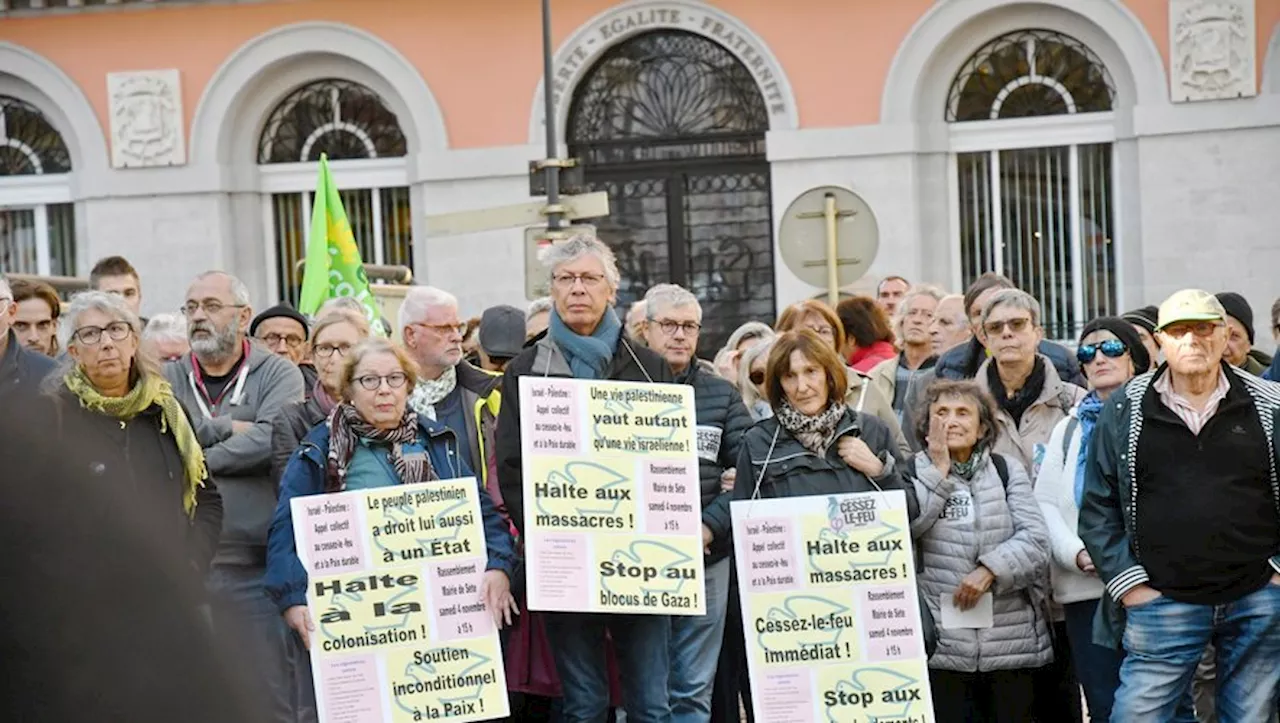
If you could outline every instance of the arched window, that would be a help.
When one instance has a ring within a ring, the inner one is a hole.
[[[363,261],[373,264],[403,265],[412,268],[412,216],[406,166],[407,143],[396,116],[373,90],[356,82],[327,78],[297,88],[280,101],[268,117],[258,143],[258,159],[263,175],[263,189],[270,191],[279,296],[296,303],[302,280],[297,264],[305,255],[313,194],[320,155],[326,154],[340,185],[340,195]],[[359,172],[360,188],[341,188],[343,172]]]
[[[616,252],[623,279],[618,297],[624,305],[640,298],[655,284],[667,282],[685,285],[701,300],[705,318],[699,346],[704,353],[714,353],[736,326],[750,319],[771,319],[775,315],[770,174],[764,143],[769,124],[767,105],[751,72],[728,49],[700,35],[674,29],[639,34],[606,50],[578,84],[570,106],[566,134],[570,155],[581,159],[588,189],[610,193],[610,217],[596,220],[600,236]]]
[[[1071,339],[1090,318],[1116,313],[1116,296],[1112,149],[1115,88],[1104,64],[1088,47],[1071,37],[1048,30],[1023,30],[995,38],[973,54],[953,79],[945,111],[957,155],[962,281],[966,285],[985,271],[1001,272],[1041,301],[1046,332],[1052,338]]]
[[[63,138],[38,108],[17,98],[0,95],[0,271],[27,274],[74,276],[76,272],[74,206],[70,201],[68,178],[71,168],[70,154]]]

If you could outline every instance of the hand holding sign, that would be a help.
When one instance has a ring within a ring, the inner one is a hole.
[[[877,478],[884,472],[884,464],[875,453],[871,451],[867,444],[859,438],[852,436],[843,436],[838,443],[837,450],[842,460],[851,467],[870,478]]]
[[[310,650],[310,633],[314,631],[314,624],[305,605],[296,605],[287,609],[283,614],[286,625],[297,633],[301,639],[305,649]]]
[[[970,573],[959,583],[954,594],[955,606],[963,611],[973,608],[977,603],[980,597],[988,591],[995,580],[994,574],[983,565],[979,565],[975,570]]]
[[[486,607],[493,616],[497,628],[501,629],[504,625],[509,626],[513,624],[513,615],[519,615],[518,605],[510,592],[510,583],[505,573],[500,570],[488,570],[484,574],[481,586],[481,597],[485,602]]]

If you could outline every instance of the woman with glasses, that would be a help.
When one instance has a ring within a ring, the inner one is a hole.
[[[322,424],[311,430],[284,469],[278,505],[269,531],[265,588],[290,626],[309,650],[313,624],[306,607],[307,575],[296,553],[291,507],[293,497],[359,490],[472,476],[468,460],[460,452],[455,431],[413,411],[407,404],[409,391],[417,381],[417,367],[399,345],[376,337],[360,343],[346,352],[341,379],[341,399]],[[481,595],[498,625],[509,623],[516,607],[507,584],[514,569],[515,555],[512,537],[489,495],[478,495],[488,555]]]
[[[1136,375],[1148,371],[1150,354],[1131,323],[1119,317],[1103,317],[1089,322],[1082,331],[1076,355],[1089,385],[1089,392],[1053,430],[1035,486],[1035,494],[1048,525],[1051,559],[1050,573],[1055,601],[1065,607],[1066,631],[1077,676],[1083,686],[1091,720],[1109,721],[1124,652],[1092,643],[1093,619],[1104,587],[1077,531],[1086,460],[1092,443],[1095,426],[1106,400]]]
[[[272,476],[278,485],[286,465],[304,437],[318,424],[325,420],[342,397],[342,376],[347,355],[357,344],[370,336],[371,332],[367,319],[361,314],[345,309],[336,309],[323,315],[315,322],[311,337],[311,355],[318,379],[307,392],[307,400],[286,405],[272,423]]]
[[[85,483],[100,479],[115,482],[128,504],[148,510],[160,520],[155,528],[165,537],[156,544],[185,546],[195,575],[202,577],[212,559],[222,529],[222,500],[207,472],[204,455],[185,409],[176,399],[153,354],[140,348],[141,322],[119,295],[91,290],[74,296],[59,320],[68,359],[44,384],[53,401],[58,438],[72,441],[90,462]]]

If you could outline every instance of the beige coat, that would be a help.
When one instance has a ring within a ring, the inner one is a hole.
[[[1030,472],[1030,478],[1034,480],[1044,459],[1046,448],[1055,427],[1086,394],[1085,390],[1072,384],[1062,381],[1051,360],[1043,356],[1039,356],[1045,368],[1045,381],[1040,396],[1023,415],[1020,425],[1015,425],[1012,417],[1002,409],[998,410],[997,418],[1000,429],[994,451],[1018,461]],[[980,367],[974,379],[986,392],[990,393],[987,374],[988,367],[995,362],[989,357]]]
[[[901,460],[906,460],[911,454],[911,450],[907,443],[896,414],[892,407],[892,397],[886,397],[870,378],[850,368],[848,368],[848,386],[845,400],[847,405],[853,409],[877,417],[887,425],[893,438],[896,442]]]

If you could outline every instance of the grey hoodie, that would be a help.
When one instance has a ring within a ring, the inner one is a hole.
[[[207,466],[221,493],[224,507],[223,528],[214,565],[265,566],[267,531],[276,506],[277,492],[271,476],[271,442],[272,422],[284,407],[304,399],[303,376],[295,365],[256,344],[251,344],[246,379],[241,393],[237,398],[234,379],[217,405],[210,410],[212,418],[205,417],[192,380],[192,363],[190,354],[166,365],[164,372],[178,398],[188,410],[196,433],[204,450]],[[232,434],[232,421],[253,422],[253,429],[237,434]]]

